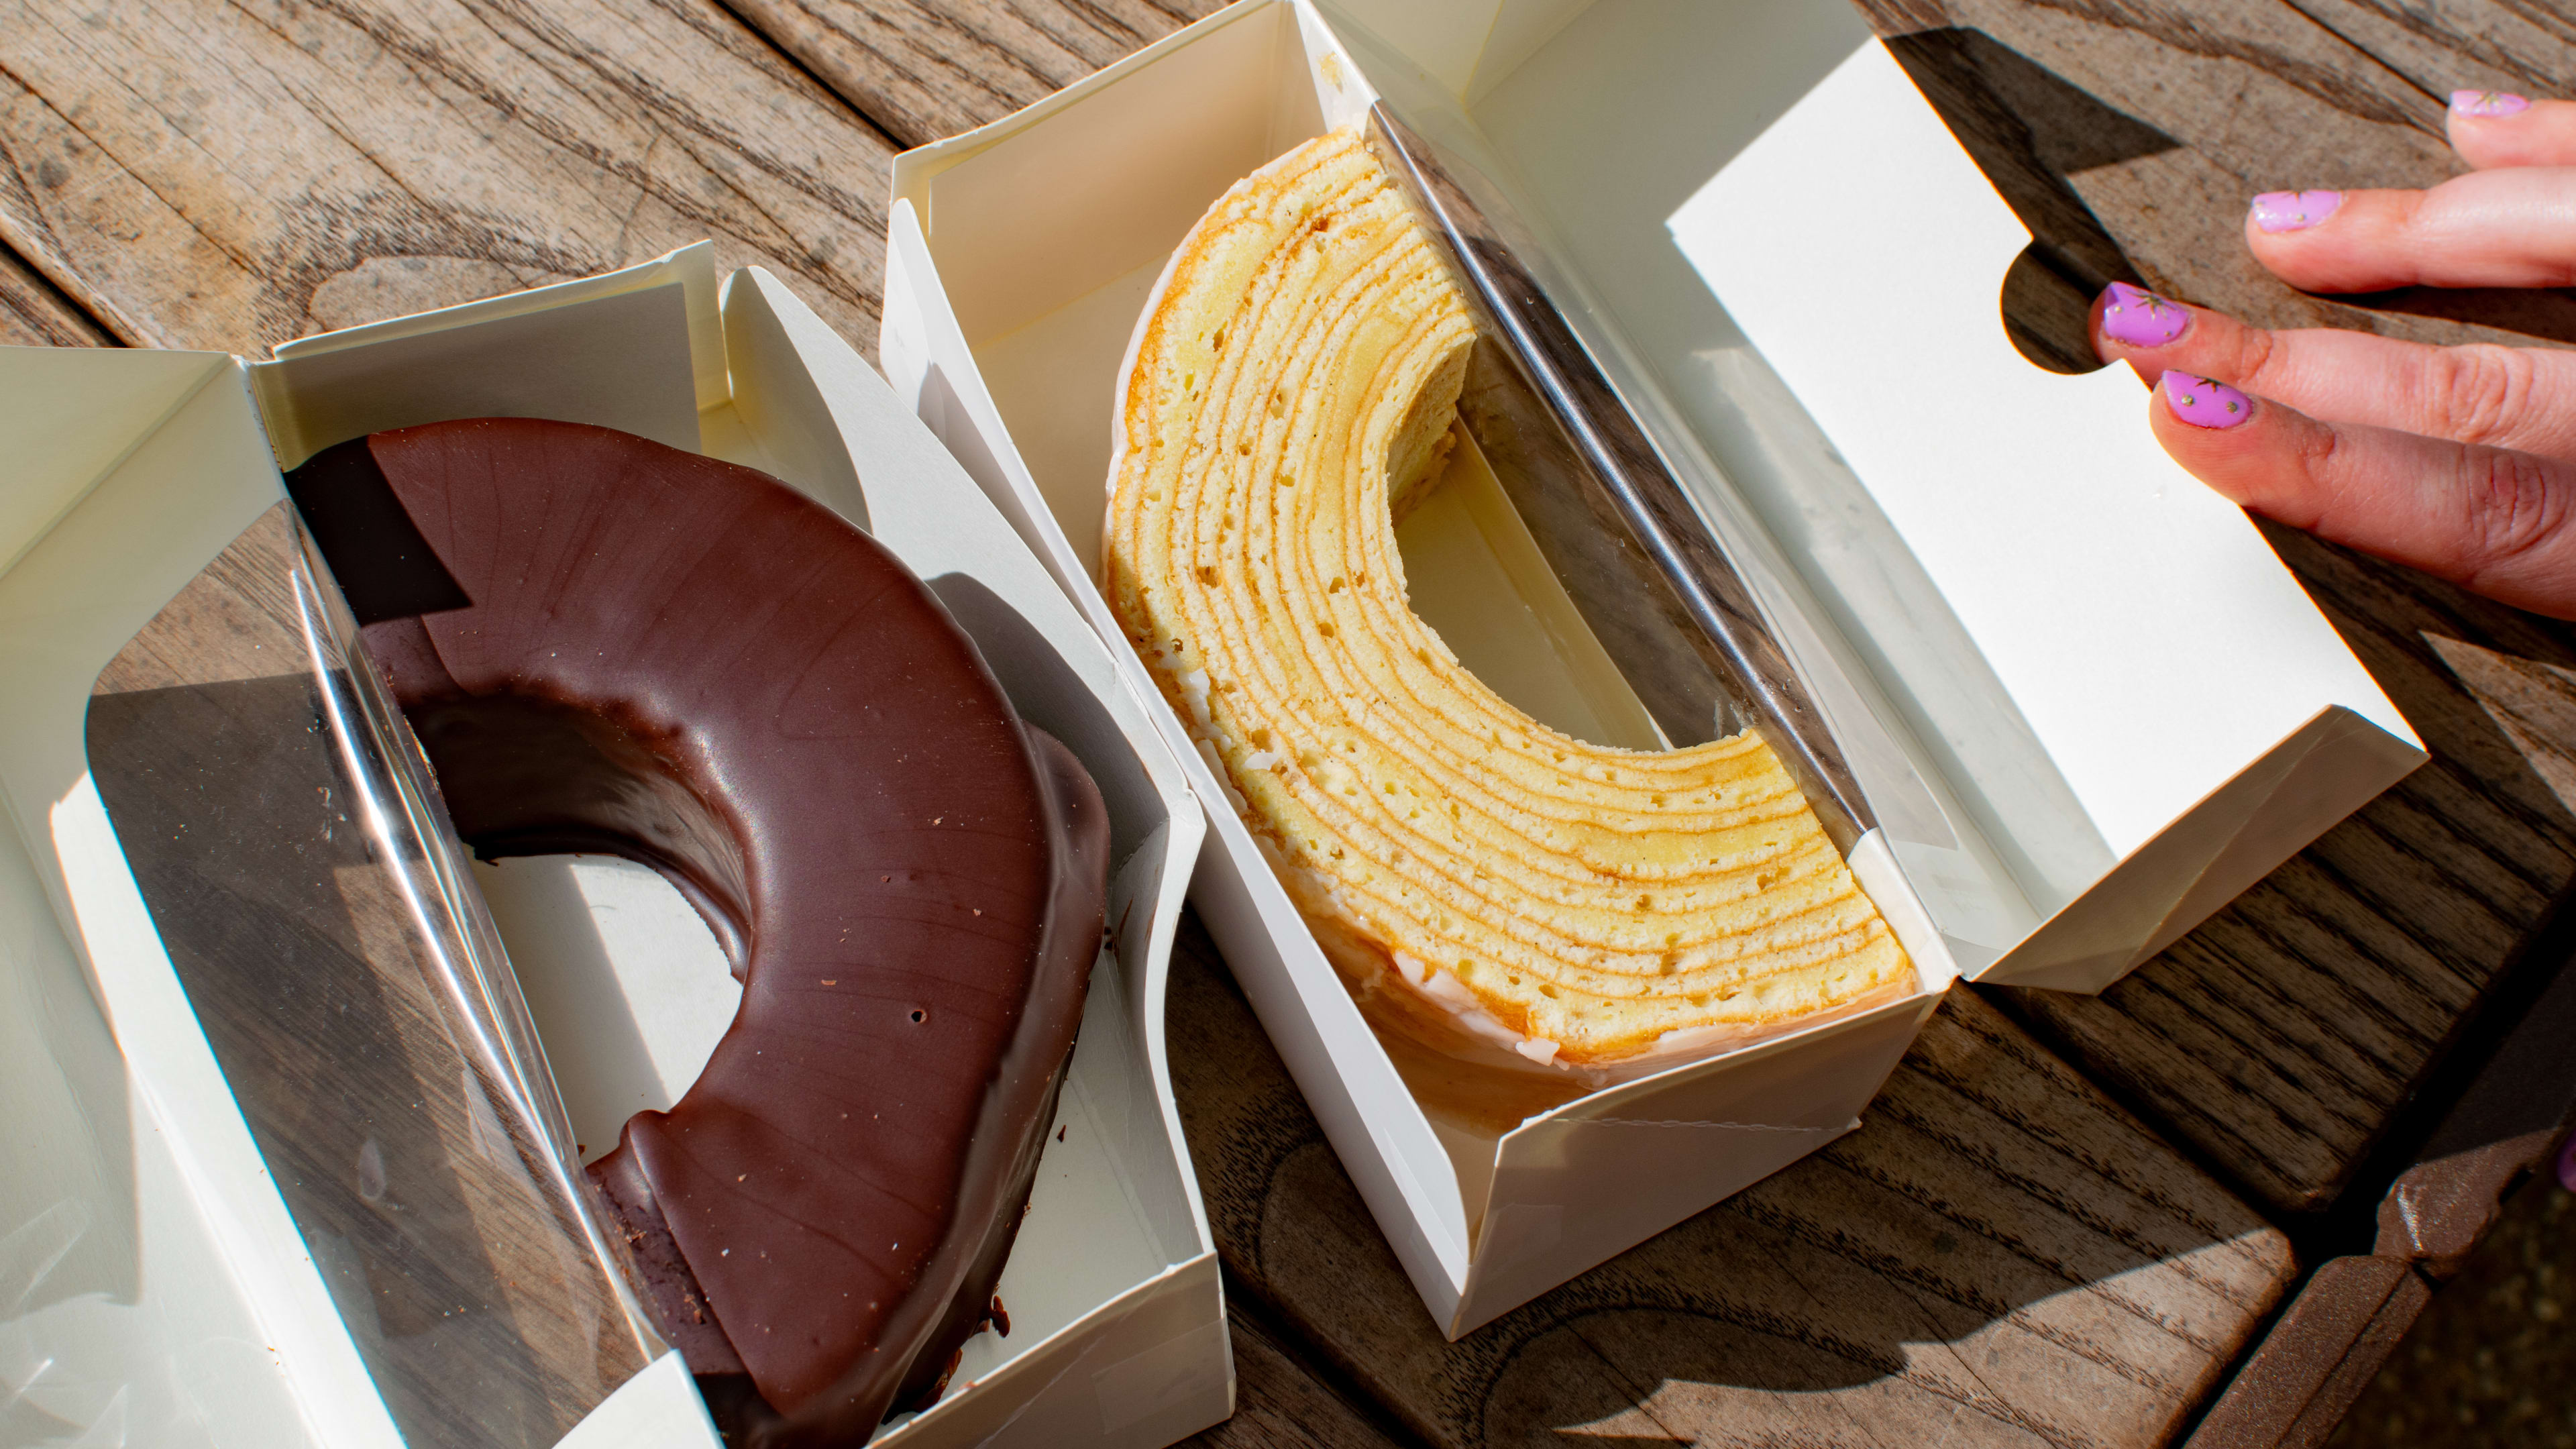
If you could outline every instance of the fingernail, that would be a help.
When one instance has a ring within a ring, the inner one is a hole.
[[[2344,193],[2334,190],[2309,190],[2294,192],[2274,192],[2257,195],[2252,204],[2253,218],[2260,229],[2269,234],[2307,228],[2325,220],[2342,204]]]
[[[2527,110],[2531,103],[2527,98],[2512,93],[2493,91],[2459,90],[2451,93],[2449,100],[2451,112],[2466,117],[2493,118],[2515,115]]]
[[[2248,420],[2252,412],[2251,401],[2237,389],[2212,380],[2167,370],[2162,376],[2159,387],[2169,408],[2178,419],[2193,426],[2208,429],[2232,428]]]
[[[2112,282],[2106,290],[2102,329],[2109,338],[2136,347],[2155,347],[2174,342],[2187,331],[2191,323],[2190,311],[2167,299],[2124,282]]]

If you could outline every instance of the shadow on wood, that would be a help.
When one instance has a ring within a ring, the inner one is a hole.
[[[2101,366],[2089,342],[2089,305],[2112,280],[2138,281],[2140,274],[2068,179],[2079,173],[2173,150],[2182,143],[2152,126],[2116,110],[1980,31],[1946,28],[1890,37],[1887,46],[2034,238],[2002,281],[2000,303],[2009,335],[2028,360],[2059,373],[2087,373]]]
[[[2199,1401],[2273,1303],[2292,1266],[2282,1238],[1971,994],[1955,994],[1871,1108],[1862,1131],[1450,1345],[1442,1340],[1193,917],[1176,952],[1170,1011],[1175,1083],[1221,1251],[1238,1281],[1414,1432],[1440,1446],[1558,1445],[1563,1437],[1740,1444],[1811,1431],[1817,1414],[1866,1416],[1890,1442],[2027,1443],[2030,1435],[2109,1446],[2158,1444]]]
[[[2265,532],[2426,743],[2433,759],[2159,956],[2096,998],[2009,989],[1996,994],[2115,1091],[2222,1163],[2242,1187],[2289,1214],[2316,1214],[2330,1207],[2372,1147],[2404,1117],[2400,1107],[2461,1039],[2465,1025],[2576,877],[2576,755],[2553,729],[2576,725],[2576,655],[2566,626],[2491,603],[2405,569],[2269,524]]]
[[[2456,288],[2410,287],[2377,293],[2336,295],[2330,300],[2364,314],[2395,314],[2460,323],[2545,341],[2576,345],[2576,293],[2563,289]]]

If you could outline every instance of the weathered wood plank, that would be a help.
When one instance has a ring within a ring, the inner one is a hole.
[[[1225,0],[1014,0],[1006,5],[979,0],[732,0],[731,6],[906,148],[971,129],[1026,105],[1221,7]]]
[[[2576,634],[2284,530],[2273,531],[2282,551],[2435,753],[2435,763],[2319,842],[2171,950],[2098,998],[2014,991],[2003,998],[2077,1062],[2277,1209],[2314,1209],[2334,1196],[2576,873],[2576,814],[2534,774],[2545,734],[2510,732],[2496,691],[2576,663]],[[1883,28],[1918,29],[1935,20],[1984,32],[1916,34],[1899,49],[1970,134],[1970,143],[2053,252],[2076,318],[2099,282],[2121,274],[2270,325],[2346,325],[2434,342],[2544,334],[2576,318],[2576,305],[2553,293],[2427,303],[2419,294],[2337,301],[2292,292],[2255,266],[2240,239],[2244,203],[2256,191],[2284,186],[2433,183],[2457,169],[2439,131],[2443,105],[2421,85],[2287,6],[2239,4],[2151,14],[2011,0],[1951,0],[1933,17],[1920,2],[1875,14]]]
[[[1951,24],[1978,29],[2094,103],[2091,117],[2059,111],[2048,119],[2057,166],[2150,285],[2270,326],[2336,325],[2426,341],[2576,339],[2576,304],[2560,293],[2413,289],[2361,298],[2330,298],[2298,293],[2262,272],[2241,242],[2243,210],[2253,193],[2284,187],[2429,186],[2463,169],[2443,138],[2444,97],[2454,83],[2439,78],[2449,66],[2433,42],[2388,22],[2365,24],[2364,6],[2341,0],[2203,5],[2179,11],[2109,12],[2040,0],[1945,0]],[[2426,14],[2448,15],[2448,28],[2428,22],[2436,35],[2484,32],[2517,36],[2532,66],[2559,62],[2544,26],[2502,6],[2447,0]],[[2172,147],[2135,155],[2093,149],[2099,121],[2122,117],[2168,137]],[[2351,41],[2355,34],[2415,38],[2400,65]],[[1917,4],[1906,6],[1909,26],[1922,22]]]
[[[2564,97],[2576,92],[2576,25],[2562,9],[2481,0],[2414,0],[2401,6],[2382,0],[2285,0],[2290,5],[2349,40],[2419,88],[2439,106],[2454,89],[2503,90],[2539,97]]]
[[[1228,1313],[1237,1383],[1237,1409],[1231,1418],[1182,1442],[1189,1449],[1398,1449],[1395,1442],[1313,1376],[1290,1347],[1243,1307],[1238,1298],[1229,1300]]]
[[[103,4],[80,11],[5,0],[0,19],[0,236],[128,343],[253,350],[294,336],[613,268],[712,235],[724,264],[764,263],[851,337],[873,341],[883,241],[886,140],[711,0],[599,0],[550,6],[507,0]]]
[[[1870,1110],[1862,1131],[1454,1344],[1443,1343],[1251,1015],[1193,922],[1175,959],[1169,1023],[1176,1089],[1226,1264],[1306,1340],[1425,1439],[1440,1446],[1560,1445],[1568,1435],[1711,1445],[1806,1442],[1840,1424],[1865,1421],[1879,1441],[2110,1446],[2160,1444],[2198,1402],[2277,1298],[2292,1269],[2284,1239],[1989,1007],[1963,992],[1945,1007]]]
[[[35,346],[90,346],[111,344],[114,340],[97,323],[19,259],[0,248],[0,345]]]

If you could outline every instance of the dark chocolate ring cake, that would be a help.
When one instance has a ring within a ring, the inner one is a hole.
[[[591,1173],[633,1250],[648,1302],[736,1438],[764,1444],[861,1444],[889,1412],[935,1400],[959,1346],[982,1322],[1029,1193],[1102,931],[1108,845],[1105,809],[1088,774],[1058,742],[1020,723],[968,636],[887,549],[767,475],[598,427],[486,418],[382,433],[327,449],[291,474],[290,489],[426,752],[460,836],[482,856],[610,852],[657,867],[705,914],[745,984],[739,1013],[694,1085],[669,1112],[641,1112]]]

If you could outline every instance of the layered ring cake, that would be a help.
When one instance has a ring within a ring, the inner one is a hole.
[[[591,1171],[662,1333],[682,1352],[734,1443],[856,1446],[892,1411],[935,1400],[964,1340],[981,1326],[1027,1202],[1102,935],[1108,844],[1106,811],[1089,775],[1061,744],[1021,723],[972,642],[923,583],[866,534],[767,475],[602,428],[483,418],[382,433],[327,449],[291,474],[288,485],[426,754],[459,836],[484,857],[576,851],[613,852],[661,869],[700,908],[744,981],[739,1012],[698,1078],[668,1112],[640,1112]]]
[[[1392,519],[1411,493],[1437,486],[1476,329],[1469,303],[1435,243],[1354,131],[1313,139],[1235,185],[1194,227],[1169,264],[1134,337],[1121,381],[1104,546],[1105,579],[1116,614],[1335,965],[1377,1027],[1456,1058],[1591,1072],[1671,1061],[1832,1011],[1898,998],[1915,987],[1911,964],[1771,749],[1750,733],[1660,754],[1590,745],[1543,726],[1481,684],[1411,609]]]

